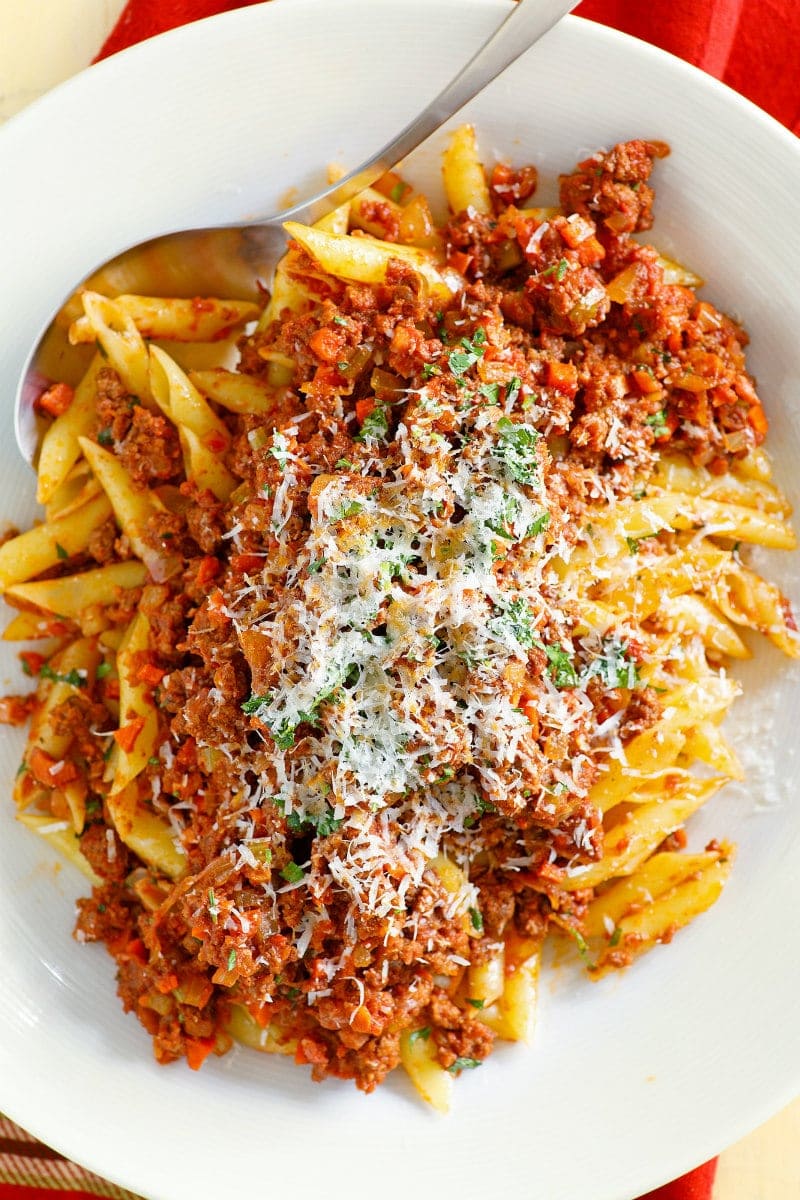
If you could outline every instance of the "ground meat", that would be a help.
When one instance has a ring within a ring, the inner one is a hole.
[[[103,367],[98,371],[96,385],[97,390],[96,403],[97,422],[102,441],[121,442],[127,434],[133,421],[133,405],[130,395],[118,374],[111,367]]]
[[[645,183],[650,176],[654,158],[664,156],[669,150],[663,143],[634,140],[616,145],[608,154],[598,153],[580,164],[574,173],[562,177],[560,183],[561,203],[566,212],[598,217],[601,225],[615,235],[649,229],[652,223],[653,190]]]
[[[485,1025],[465,1013],[463,1009],[458,1008],[442,990],[434,989],[429,1008],[433,1037],[436,1043],[439,1061],[447,1070],[463,1059],[464,1067],[474,1066],[485,1059],[491,1051],[494,1038],[492,1031]]]
[[[111,882],[122,881],[131,869],[131,862],[129,852],[119,838],[112,826],[97,822],[87,824],[80,838],[80,849],[96,873],[103,879]]]
[[[194,484],[188,483],[181,486],[181,492],[190,502],[186,512],[187,527],[190,534],[201,550],[206,554],[214,554],[220,546],[223,535],[227,527],[225,511],[225,506],[207,489],[202,491]]]
[[[87,547],[88,554],[98,563],[102,565],[109,563],[119,556],[117,552],[117,542],[118,532],[116,524],[113,518],[109,519],[92,532]]]
[[[162,482],[176,477],[181,470],[182,456],[176,428],[161,415],[150,411],[139,404],[132,409],[130,425],[119,447],[119,455],[135,484],[142,487],[154,482]]]

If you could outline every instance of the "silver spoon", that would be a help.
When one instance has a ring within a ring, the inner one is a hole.
[[[239,268],[237,281],[229,285],[232,294],[243,298],[254,292],[256,279],[268,280],[288,241],[282,225],[285,220],[314,221],[367,187],[412,152],[576,6],[578,0],[520,0],[503,22],[459,73],[415,119],[378,152],[333,185],[297,205],[267,217],[262,222],[165,234],[122,252],[83,280],[81,286],[91,279],[94,287],[99,277],[113,286],[114,272],[124,272],[127,280],[140,258],[145,276],[148,263],[224,263]],[[32,465],[36,454],[38,433],[34,402],[52,379],[53,341],[57,338],[56,315],[49,320],[25,364],[15,395],[15,437],[22,456]],[[207,280],[218,295],[226,289],[215,281]],[[193,283],[187,294],[198,294],[199,290]],[[172,277],[173,294],[180,294]]]

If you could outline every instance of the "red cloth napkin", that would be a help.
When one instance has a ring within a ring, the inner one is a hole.
[[[581,15],[615,27],[672,52],[729,84],[796,132],[800,132],[800,4],[795,0],[660,0],[656,3],[636,4],[626,0],[584,0],[578,9]],[[110,1197],[114,1200],[135,1200],[130,1194],[100,1179],[44,1147],[0,1115],[0,1200],[48,1200],[46,1193],[58,1189],[72,1200],[90,1200],[91,1196]],[[197,19],[250,4],[256,0],[129,0],[115,27],[96,57],[102,58],[146,38]],[[670,1184],[649,1193],[640,1200],[711,1200],[716,1167],[715,1159]]]

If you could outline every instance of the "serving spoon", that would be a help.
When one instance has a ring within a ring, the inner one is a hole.
[[[520,0],[496,30],[446,87],[395,137],[350,173],[310,198],[256,222],[162,234],[119,253],[81,281],[78,287],[89,285],[103,291],[103,284],[113,287],[115,277],[128,279],[137,268],[147,276],[148,264],[187,264],[192,272],[198,262],[206,265],[223,263],[240,268],[233,293],[241,299],[254,292],[257,280],[268,281],[289,240],[282,224],[289,219],[308,224],[341,205],[397,165],[516,60],[577,4],[579,0]],[[34,462],[38,441],[35,401],[52,380],[53,342],[59,338],[57,319],[63,303],[47,324],[25,363],[15,395],[14,412],[15,436],[20,452],[30,465]],[[192,284],[190,294],[204,290]],[[217,283],[208,290],[223,291]],[[179,287],[173,287],[172,294],[179,294]]]

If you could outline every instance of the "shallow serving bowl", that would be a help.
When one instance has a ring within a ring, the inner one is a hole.
[[[732,723],[749,782],[723,791],[694,825],[693,840],[731,836],[740,846],[732,881],[713,910],[626,975],[594,984],[561,966],[544,977],[535,1047],[502,1047],[484,1068],[457,1081],[454,1110],[446,1120],[424,1110],[400,1075],[370,1098],[343,1084],[312,1085],[305,1068],[240,1049],[194,1074],[182,1065],[159,1069],[139,1023],[122,1014],[114,993],[113,964],[102,949],[72,942],[73,904],[84,883],[13,819],[10,798],[0,811],[0,1109],[65,1153],[154,1200],[217,1200],[222,1194],[405,1198],[411,1193],[476,1198],[516,1192],[540,1200],[626,1200],[710,1157],[800,1092],[800,1044],[795,987],[800,948],[800,808],[796,796],[800,674],[761,644]],[[10,404],[17,373],[50,308],[82,273],[127,244],[169,229],[242,218],[275,208],[291,189],[319,184],[329,161],[354,165],[425,103],[503,15],[506,0],[277,0],[184,28],[105,62],[52,93],[0,131],[0,386],[4,400],[0,457],[0,514],[21,524],[33,517],[33,477],[13,448]],[[653,241],[709,280],[705,295],[743,320],[752,336],[750,363],[772,422],[771,444],[778,480],[796,500],[800,491],[800,417],[796,397],[800,363],[800,241],[797,237],[800,143],[752,106],[691,68],[638,42],[573,17],[562,24],[469,108],[485,158],[537,163],[544,180],[538,203],[547,203],[557,173],[595,149],[636,135],[667,140],[674,154],[656,168],[657,218]],[[415,156],[408,173],[437,193],[441,139]],[[22,737],[5,731],[0,742],[1,790],[9,795]],[[799,596],[800,557],[772,555],[766,570]],[[4,688],[20,687],[13,653],[0,662]]]

